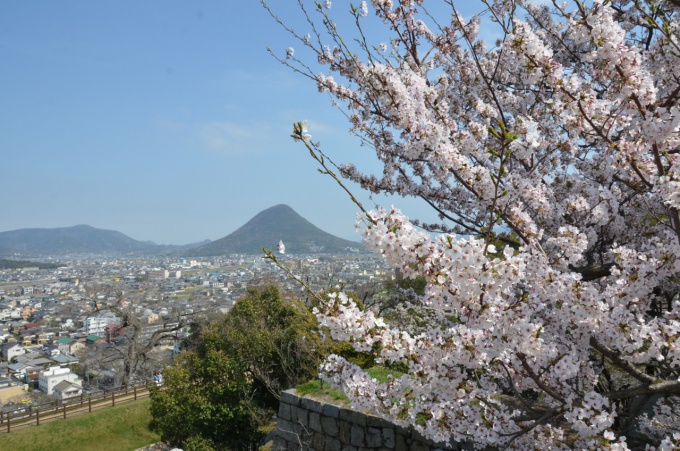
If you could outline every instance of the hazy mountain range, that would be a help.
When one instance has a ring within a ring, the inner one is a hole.
[[[138,241],[117,231],[100,229],[86,225],[58,228],[34,228],[0,232],[0,256],[15,256],[61,255],[78,253],[144,255],[176,254],[190,256],[214,256],[235,253],[262,254],[262,248],[275,249],[280,239],[284,242],[288,253],[338,253],[362,250],[361,244],[336,237],[321,230],[302,217],[287,205],[277,205],[261,212],[233,233],[214,241],[206,240],[202,242],[179,246],[173,245],[158,245],[149,241]]]

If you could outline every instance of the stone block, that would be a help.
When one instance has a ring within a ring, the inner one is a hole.
[[[280,402],[278,417],[282,419],[290,421],[292,419],[291,414],[291,406],[288,404],[282,402],[281,404]]]
[[[281,419],[279,419],[277,426],[277,434],[280,438],[286,442],[290,442],[299,443],[299,431],[296,427],[296,425],[289,421]]]
[[[408,440],[406,436],[402,434],[397,434],[395,438],[395,450],[398,451],[408,451],[409,449],[409,445]]]
[[[281,395],[280,402],[283,403],[289,404],[293,406],[298,406],[300,401],[300,399],[295,393],[295,389],[291,389],[281,392]]]
[[[382,418],[370,415],[366,415],[366,425],[370,427],[381,428],[395,427],[394,426],[394,424]]]
[[[340,409],[338,406],[336,406],[329,404],[324,404],[322,410],[322,414],[327,417],[336,418],[338,418]]]
[[[342,446],[339,440],[331,438],[326,437],[325,442],[325,447],[324,451],[342,451]]]
[[[324,433],[331,437],[337,437],[338,433],[338,429],[337,420],[334,418],[323,416],[321,418],[321,423]]]
[[[381,429],[370,427],[366,429],[366,434],[365,438],[366,442],[366,446],[374,448],[377,448],[381,446],[383,441],[382,436]]]
[[[325,449],[325,443],[326,437],[321,433],[316,433],[313,435],[312,442],[312,446],[317,450],[321,451]]]
[[[382,429],[383,445],[387,448],[391,449],[395,449],[396,445],[396,435],[394,427],[387,427]]]
[[[338,421],[338,430],[339,428],[338,437],[343,445],[347,445],[351,443],[351,430],[352,424],[346,421]]]
[[[413,439],[428,445],[429,449],[437,447],[445,446],[445,444],[441,443],[436,443],[433,441],[423,436],[419,431],[414,429],[412,432],[412,437]]]
[[[410,437],[411,433],[411,429],[400,426],[395,426],[395,430],[396,434],[401,435],[403,435],[407,437]]]
[[[292,431],[293,429],[293,423],[288,420],[282,418],[278,418],[277,423],[277,431],[281,432],[282,431],[286,432],[288,431]]]
[[[339,408],[338,417],[341,420],[346,421],[350,421],[352,417],[353,412],[351,409],[343,408]]]
[[[367,415],[361,412],[359,412],[353,411],[350,421],[354,424],[364,427],[368,426],[367,425]]]
[[[410,447],[410,451],[430,451],[431,447],[430,445],[419,440],[413,440]]]
[[[307,428],[309,424],[308,419],[308,414],[307,410],[303,409],[302,407],[298,407],[297,409],[296,407],[297,413],[297,422],[303,426],[303,427]]]
[[[309,421],[308,425],[311,430],[317,432],[323,432],[320,419],[321,417],[319,413],[314,412],[310,412],[309,415]]]
[[[301,407],[311,412],[314,412],[321,413],[323,408],[323,405],[317,401],[314,400],[309,398],[302,398],[300,401],[300,407]]]
[[[353,446],[361,447],[359,446],[365,446],[365,431],[363,427],[356,425],[352,425],[351,430],[351,439],[350,441]]]

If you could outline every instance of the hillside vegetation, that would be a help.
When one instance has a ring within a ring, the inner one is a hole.
[[[0,259],[0,269],[16,269],[30,267],[37,267],[41,269],[55,269],[66,265],[59,263],[51,263],[39,262],[20,260]]]

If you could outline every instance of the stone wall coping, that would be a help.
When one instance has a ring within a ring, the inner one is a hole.
[[[356,411],[345,405],[339,406],[326,399],[320,400],[312,396],[299,396],[294,388],[281,393],[279,412],[279,423],[277,427],[277,436],[274,442],[274,449],[280,451],[291,449],[303,449],[311,451],[356,450],[404,451],[408,450],[421,451],[467,450],[472,448],[469,443],[452,443],[448,446],[426,439],[416,429],[401,426],[366,412]]]
[[[299,403],[301,398],[300,396],[296,394],[296,390],[294,388],[292,389],[286,390],[282,392],[281,393],[280,401],[290,405],[297,406],[298,406]]]

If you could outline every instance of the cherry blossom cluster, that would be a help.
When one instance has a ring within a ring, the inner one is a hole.
[[[340,165],[340,175],[371,192],[421,198],[437,212],[440,222],[431,225],[410,219],[396,207],[361,212],[358,223],[365,244],[408,278],[425,277],[427,290],[417,303],[435,314],[415,329],[391,322],[339,292],[315,313],[334,339],[350,342],[357,351],[373,352],[383,364],[404,363],[409,371],[383,384],[370,379],[363,370],[335,355],[323,364],[321,377],[342,388],[356,406],[418,429],[423,435],[442,442],[453,440],[518,449],[605,449],[673,449],[680,439],[680,197],[680,3],[676,0],[627,0],[559,3],[518,0],[480,0],[480,14],[468,17],[458,10],[455,1],[373,0],[350,9],[358,39],[344,39],[328,2],[318,5],[319,25],[297,36],[304,48],[279,59],[308,78],[346,112],[351,132],[359,135],[383,165],[379,173],[367,173],[351,162]],[[385,25],[393,38],[371,44],[365,23],[374,18]],[[490,43],[489,33],[502,38]]]

